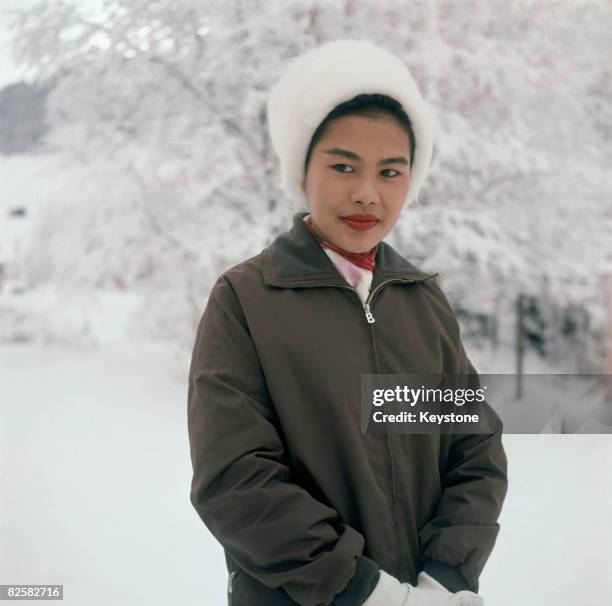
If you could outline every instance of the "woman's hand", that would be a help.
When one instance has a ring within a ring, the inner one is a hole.
[[[414,588],[406,583],[402,583],[395,577],[380,569],[380,577],[373,591],[362,606],[408,606],[409,592]]]
[[[401,582],[381,569],[379,580],[372,593],[362,606],[484,606],[484,601],[482,597],[468,590],[463,590],[455,593],[451,592],[424,571],[419,574],[416,587],[409,584]]]

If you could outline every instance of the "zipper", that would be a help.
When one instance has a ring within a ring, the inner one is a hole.
[[[229,573],[227,590],[228,602],[228,606],[232,606],[232,600],[233,584],[234,578],[237,574],[239,572],[239,568]]]
[[[386,280],[377,285],[375,289],[370,292],[364,304],[366,319],[370,325],[376,321],[371,311],[371,302],[376,293],[385,285],[391,282],[399,282],[412,283],[416,281],[414,279],[396,278],[393,278]]]
[[[393,507],[395,508],[396,500],[395,466],[392,453],[391,442],[391,437],[388,431],[385,435],[385,442],[386,444],[389,462],[389,470],[391,482],[391,498]],[[374,331],[372,326],[370,329],[370,335],[372,347],[374,353],[376,369],[377,373],[380,373],[380,366],[376,349]]]
[[[385,285],[391,282],[399,282],[412,283],[416,281],[412,279],[391,278],[380,283],[369,294],[364,305],[367,320],[370,325],[374,323],[375,319],[371,311],[371,304],[374,297],[382,288]],[[393,510],[395,510],[396,498],[395,466],[393,459],[390,434],[387,431],[385,440],[387,449],[389,462],[391,483],[391,498]],[[381,370],[376,347],[374,331],[372,326],[370,326],[370,334],[372,349],[374,354],[376,370],[378,374]],[[399,554],[399,546],[398,551]]]
[[[370,324],[376,323],[371,310],[371,303],[374,296],[384,285],[393,282],[399,282],[412,283],[416,281],[414,279],[398,278],[392,278],[387,280],[386,280],[377,285],[375,289],[369,293],[365,303],[361,303],[361,300],[355,288],[348,285],[336,284],[322,284],[321,286],[345,288],[354,292],[357,296],[360,303],[364,309],[366,321]]]
[[[380,374],[380,365],[375,342],[374,330],[372,324],[376,323],[371,308],[373,299],[378,292],[387,284],[394,282],[414,283],[415,279],[397,278],[390,278],[377,285],[369,294],[365,301],[362,305],[364,309],[366,321],[370,326],[369,332],[370,338],[370,343],[374,357],[376,372]],[[389,433],[385,434],[385,442],[388,462],[389,460],[388,470],[391,481],[391,514],[396,528],[398,528],[396,509],[396,493],[395,470],[391,445],[391,438]],[[397,531],[394,534],[398,568],[400,568],[402,564],[401,548]],[[362,302],[355,288],[348,285],[331,284],[325,286],[336,286],[342,288],[347,288],[355,293],[360,303]]]
[[[406,280],[390,279],[379,284],[369,295],[366,300],[366,317],[370,326],[369,332],[372,350],[374,355],[375,369],[377,373],[381,372],[380,364],[376,346],[374,328],[372,325],[376,320],[371,312],[370,306],[375,295],[384,285],[394,281],[399,281],[411,283],[415,280]],[[396,491],[395,468],[392,451],[390,435],[388,431],[385,435],[385,443],[387,454],[389,475],[391,482],[391,513],[396,529],[398,528],[396,509]],[[399,540],[398,531],[394,532],[395,542],[395,549],[397,556],[398,570],[402,565],[401,547]]]
[[[413,283],[417,281],[413,279],[392,278],[382,282],[373,289],[369,294],[364,305],[367,320],[370,325],[370,334],[371,344],[374,355],[376,371],[380,374],[381,370],[376,346],[374,329],[372,324],[376,321],[371,311],[371,305],[374,297],[381,288],[388,283],[395,282]],[[387,432],[385,436],[385,442],[388,456],[391,481],[391,502],[392,518],[394,521],[396,529],[398,528],[397,518],[397,495],[395,473],[395,468],[392,451],[391,442],[391,435]],[[394,532],[398,569],[401,569],[403,560],[402,546],[399,540],[398,532]]]
[[[375,319],[371,311],[369,303],[368,304],[366,300],[366,303],[364,303],[365,314],[367,322],[371,324],[375,322]]]

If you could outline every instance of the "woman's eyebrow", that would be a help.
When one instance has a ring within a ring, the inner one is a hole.
[[[336,155],[346,157],[353,160],[361,161],[361,157],[357,154],[348,150],[346,150],[339,148],[335,147],[325,150],[324,149],[324,153],[332,155]],[[404,164],[409,165],[408,160],[403,156],[397,156],[399,157],[394,157],[383,159],[378,162],[378,165],[382,165],[396,163]]]

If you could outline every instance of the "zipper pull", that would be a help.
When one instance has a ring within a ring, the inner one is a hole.
[[[228,595],[228,597],[230,597],[233,591],[233,580],[238,570],[234,570],[229,574],[227,591]]]
[[[371,324],[375,322],[375,318],[371,312],[369,303],[365,303],[364,305],[366,320],[367,318],[367,322]]]

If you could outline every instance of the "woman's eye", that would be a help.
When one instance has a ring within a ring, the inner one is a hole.
[[[354,172],[352,165],[341,163],[331,166],[339,172],[346,173]],[[386,174],[383,176],[390,177],[394,177],[402,173],[394,169],[385,169],[381,172],[385,174],[385,171],[390,171],[395,174]]]
[[[341,163],[339,164],[333,165],[333,168],[337,170],[339,171],[337,172],[351,172],[337,168],[340,167],[347,167],[351,169],[352,171],[352,167],[350,165]]]

